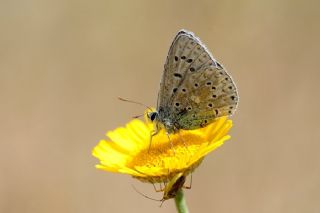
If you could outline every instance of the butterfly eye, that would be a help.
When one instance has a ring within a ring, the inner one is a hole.
[[[154,121],[156,118],[158,114],[157,112],[152,112],[148,114],[149,119],[152,121]]]

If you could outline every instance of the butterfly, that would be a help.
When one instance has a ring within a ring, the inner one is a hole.
[[[156,135],[161,128],[164,128],[168,134],[178,132],[180,129],[189,130],[201,128],[215,121],[216,118],[233,114],[237,107],[239,98],[236,86],[234,82],[223,66],[219,62],[213,58],[211,54],[202,42],[191,32],[184,30],[180,30],[176,35],[172,43],[164,66],[164,70],[160,84],[160,89],[158,95],[157,107],[155,111],[148,112],[147,116],[155,125],[155,129],[151,136]]]

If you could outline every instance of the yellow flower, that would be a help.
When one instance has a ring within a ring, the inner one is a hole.
[[[143,122],[139,120],[135,119],[131,121],[124,127],[120,127],[106,134],[111,140],[101,140],[97,146],[93,150],[93,155],[99,159],[101,163],[95,167],[107,171],[128,174],[144,182],[155,183],[169,183],[172,179],[186,176],[194,170],[201,162],[206,155],[220,146],[231,137],[227,134],[232,125],[232,121],[227,119],[227,117],[221,117],[211,124],[203,128],[192,130],[180,130],[177,134],[172,134],[168,137],[164,130],[159,131],[157,135],[152,138],[151,146],[149,150],[150,140],[150,134],[153,129],[153,124],[149,121]]]

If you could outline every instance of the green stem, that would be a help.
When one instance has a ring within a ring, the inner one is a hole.
[[[180,189],[175,197],[175,201],[176,207],[178,211],[178,213],[189,213],[189,212],[186,202],[183,191],[184,190]]]

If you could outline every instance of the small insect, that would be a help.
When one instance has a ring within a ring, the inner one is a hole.
[[[186,176],[182,173],[179,173],[176,175],[168,182],[163,190],[161,189],[159,190],[164,192],[164,193],[163,197],[161,201],[164,201],[175,197],[180,189],[185,188],[189,189],[192,187],[190,186],[184,186],[184,184],[186,180]]]
[[[169,200],[167,199],[175,198],[180,189],[184,188],[187,189],[191,189],[192,179],[192,175],[191,177],[191,181],[190,186],[186,186],[184,185],[186,180],[186,175],[182,173],[177,173],[172,179],[166,183],[164,188],[156,189],[155,187],[155,191],[158,192],[163,192],[163,198],[159,200],[155,199],[152,198],[145,195],[138,191],[134,188],[136,192],[137,192],[146,198],[157,201],[160,201],[162,206],[164,201]]]
[[[180,30],[172,42],[164,67],[164,70],[160,84],[160,89],[158,95],[157,107],[156,111],[148,113],[148,117],[155,125],[155,129],[151,136],[156,135],[161,128],[164,128],[168,134],[177,132],[181,129],[190,130],[204,127],[212,122],[217,118],[222,116],[231,115],[234,113],[238,104],[238,93],[234,82],[223,66],[213,58],[207,49],[197,37],[191,32],[184,30]]]

